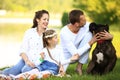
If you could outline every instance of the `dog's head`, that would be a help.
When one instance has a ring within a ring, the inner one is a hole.
[[[109,31],[109,27],[106,23],[106,25],[101,24],[97,24],[93,22],[92,23],[91,22],[89,27],[90,33],[91,31],[93,35],[94,34],[101,32],[104,32],[105,29],[108,33]]]

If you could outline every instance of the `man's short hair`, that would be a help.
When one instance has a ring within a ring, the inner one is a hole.
[[[75,24],[75,22],[80,22],[80,16],[85,14],[82,12],[84,11],[78,10],[72,10],[69,14],[69,20],[71,24]]]

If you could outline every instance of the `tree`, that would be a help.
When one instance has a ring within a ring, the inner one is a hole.
[[[68,24],[69,20],[68,19],[68,13],[66,12],[64,12],[62,16],[61,22],[62,20],[62,26],[66,26],[64,25]]]
[[[98,23],[100,23],[111,24],[116,23],[120,21],[120,9],[119,4],[120,6],[120,1],[118,0],[74,0],[74,5],[73,6],[77,8],[83,9],[87,14],[90,18],[92,20]]]

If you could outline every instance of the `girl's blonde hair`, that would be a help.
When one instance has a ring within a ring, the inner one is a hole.
[[[47,29],[43,34],[43,46],[45,47],[49,45],[48,40],[52,39],[55,35],[57,35],[56,31],[53,29]]]

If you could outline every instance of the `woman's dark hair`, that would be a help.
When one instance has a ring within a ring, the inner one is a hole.
[[[85,14],[80,10],[72,10],[69,14],[69,21],[71,24],[75,24],[75,22],[80,22],[80,16]]]
[[[36,19],[40,19],[44,13],[48,14],[49,16],[49,12],[45,10],[41,10],[36,12],[35,11],[35,15],[33,20],[33,24],[32,28],[34,28],[38,26],[38,23],[37,23]]]

